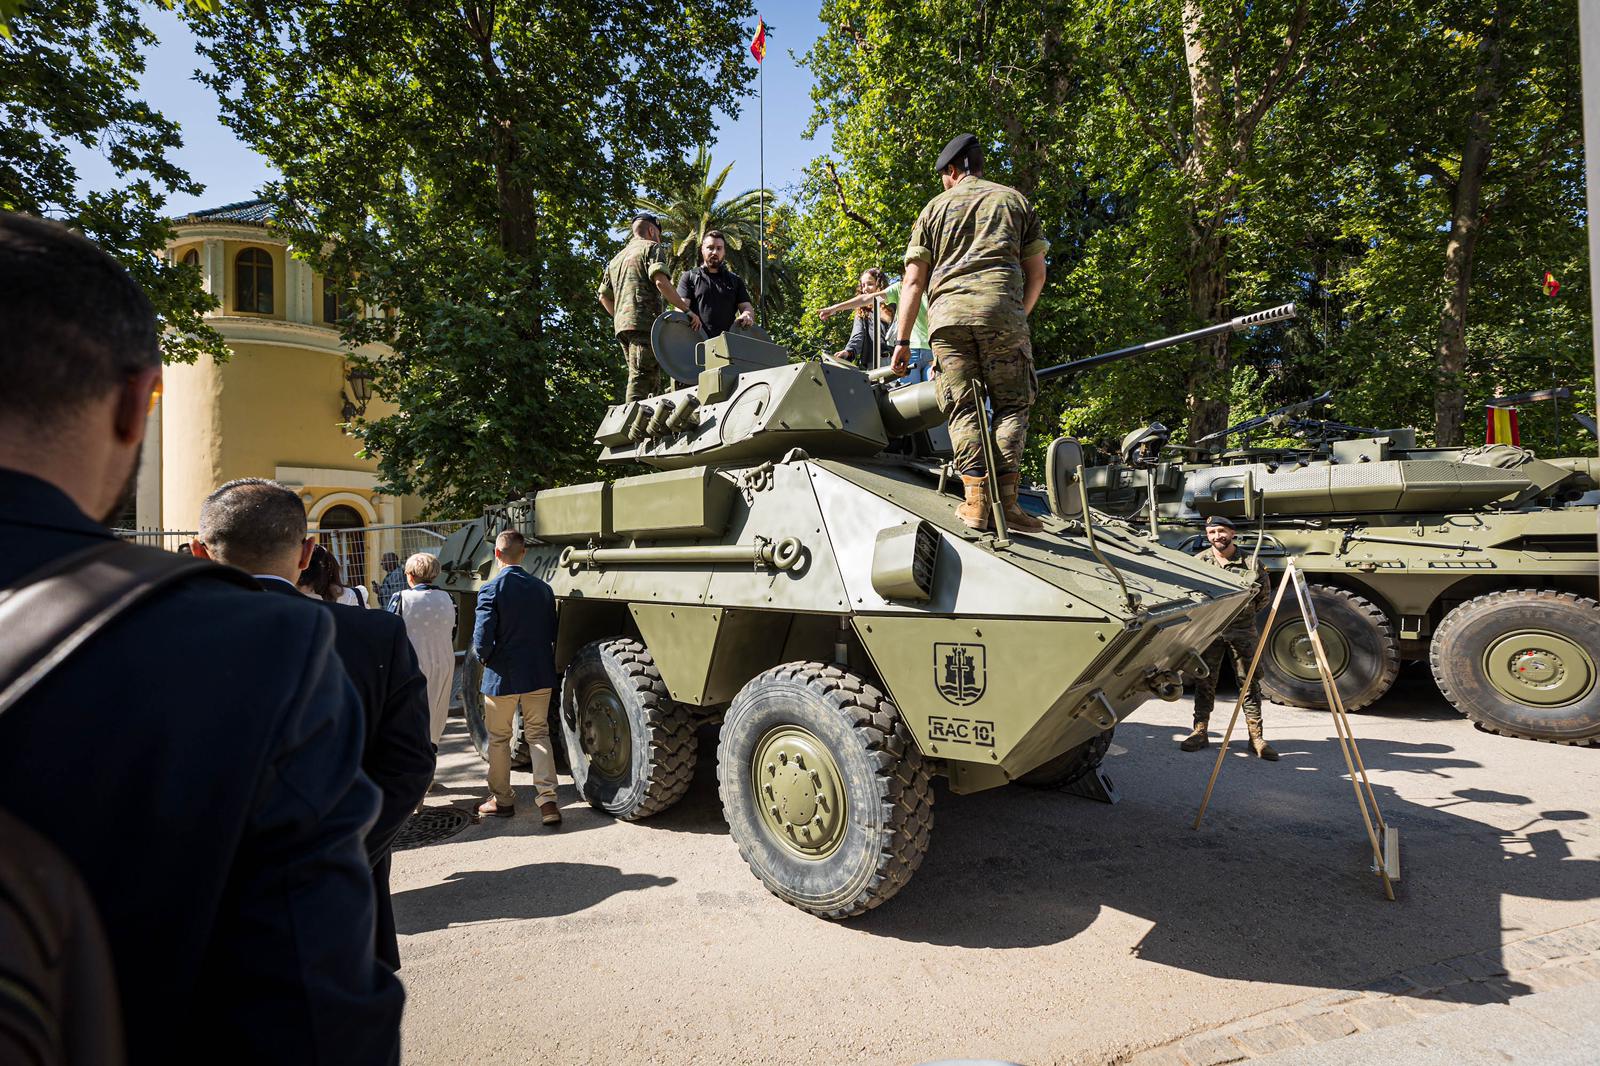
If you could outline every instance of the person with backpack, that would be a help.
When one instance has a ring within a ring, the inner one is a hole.
[[[146,296],[123,269],[86,239],[55,223],[0,212],[0,564],[0,810],[30,829],[83,884],[104,929],[128,1061],[135,1064],[195,1061],[389,1063],[398,1061],[403,988],[374,955],[375,905],[363,837],[379,810],[379,792],[361,772],[363,717],[357,695],[334,653],[332,618],[288,597],[269,596],[238,570],[116,541],[105,523],[122,509],[162,374],[157,320]],[[84,1020],[82,994],[49,967],[93,968],[93,959],[58,954],[40,965],[6,955],[0,959],[0,1027],[25,1010],[65,1059],[65,1032],[84,1025],[107,1032],[119,1026],[109,1010]],[[17,864],[0,863],[0,905],[22,922]],[[42,1002],[28,988],[67,989]]]

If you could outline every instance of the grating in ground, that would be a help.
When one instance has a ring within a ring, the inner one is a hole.
[[[424,809],[422,813],[411,816],[395,838],[392,848],[396,851],[427,846],[451,838],[472,823],[471,815],[455,807],[437,806]]]

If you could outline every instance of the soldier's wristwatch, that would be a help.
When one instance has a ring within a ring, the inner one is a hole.
[[[897,348],[902,346],[911,347],[911,342],[907,339],[898,339],[893,346]]]

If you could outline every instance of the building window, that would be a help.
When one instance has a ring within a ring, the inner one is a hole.
[[[273,313],[273,264],[271,256],[264,250],[256,248],[247,248],[238,254],[236,261],[235,309],[239,311],[267,314]]]
[[[200,256],[198,250],[191,248],[182,255],[181,262],[182,266],[192,267],[198,269],[200,265]]]
[[[341,301],[337,291],[324,282],[323,297],[323,322],[332,325],[337,325],[341,316]]]

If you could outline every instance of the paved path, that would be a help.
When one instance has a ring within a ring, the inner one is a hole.
[[[1277,765],[1231,755],[1203,830],[1188,829],[1211,759],[1176,750],[1189,706],[1151,702],[1120,727],[1107,765],[1125,798],[1117,807],[1013,787],[961,798],[939,790],[931,852],[910,886],[882,908],[849,923],[822,923],[776,901],[749,875],[724,831],[709,760],[681,805],[638,826],[613,823],[578,803],[564,782],[565,828],[549,834],[528,815],[471,827],[447,842],[397,855],[393,882],[410,1002],[405,1036],[410,1063],[642,1062],[911,1063],[947,1057],[1008,1059],[1020,1063],[1191,1063],[1333,1053],[1347,1041],[1414,1039],[1413,1027],[1533,1010],[1544,995],[1588,992],[1600,954],[1600,804],[1593,789],[1600,751],[1533,744],[1481,734],[1442,705],[1425,672],[1409,667],[1396,694],[1354,721],[1386,817],[1403,831],[1405,867],[1399,902],[1387,903],[1369,869],[1365,837],[1325,715],[1268,707],[1267,732],[1284,757]],[[453,720],[435,803],[467,804],[481,792],[481,766]],[[1499,1061],[1543,1061],[1547,1040]]]

